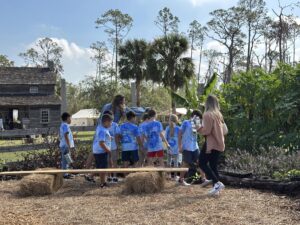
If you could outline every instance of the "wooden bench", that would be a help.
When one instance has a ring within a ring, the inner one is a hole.
[[[32,174],[62,174],[66,173],[73,174],[77,174],[98,173],[125,173],[146,172],[157,172],[161,173],[165,172],[169,173],[176,172],[187,172],[189,168],[169,168],[149,167],[143,167],[141,168],[118,168],[98,169],[75,169],[63,170],[59,169],[47,170],[41,170],[21,171],[12,171],[2,172],[1,171],[0,176],[8,175],[9,176],[15,175],[16,176],[22,176]]]

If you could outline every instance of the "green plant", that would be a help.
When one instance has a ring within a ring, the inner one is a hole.
[[[226,152],[224,169],[231,172],[248,173],[252,173],[257,176],[273,176],[276,171],[287,171],[295,169],[300,168],[300,159],[298,153],[289,152],[285,149],[273,147],[266,149],[261,149],[257,151],[253,151],[251,152],[243,150],[229,150]],[[257,152],[259,153],[252,153]]]
[[[185,81],[184,88],[184,96],[170,90],[171,91],[171,95],[176,102],[178,104],[188,109],[188,113],[192,111],[190,110],[202,108],[203,111],[204,107],[204,103],[208,95],[212,93],[216,85],[217,81],[217,75],[218,74],[214,73],[205,86],[202,95],[198,96],[198,83],[195,78],[190,79],[190,80],[186,79]]]
[[[280,63],[275,71],[271,73],[267,73],[261,70],[254,70],[247,72],[243,72],[234,75],[231,83],[223,86],[221,92],[222,98],[225,100],[221,102],[221,107],[223,111],[226,122],[230,130],[229,134],[226,138],[226,143],[228,147],[244,149],[251,151],[259,151],[262,147],[265,149],[274,146],[282,147],[292,151],[300,148],[300,135],[299,131],[300,127],[300,65],[294,67]]]
[[[300,179],[300,168],[299,170],[295,169],[291,170],[287,171],[289,172],[280,172],[278,171],[274,172],[272,177],[278,180],[292,180],[298,178],[296,179]]]

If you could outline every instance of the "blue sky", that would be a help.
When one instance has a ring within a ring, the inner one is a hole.
[[[83,76],[93,74],[95,70],[95,66],[90,59],[91,53],[89,49],[90,44],[99,40],[105,41],[107,38],[106,34],[100,29],[95,29],[95,21],[101,14],[110,9],[119,9],[123,12],[132,16],[134,21],[133,27],[127,37],[130,38],[143,38],[147,40],[151,40],[162,33],[153,23],[159,10],[166,6],[170,8],[173,14],[179,17],[180,21],[180,31],[186,31],[190,22],[195,19],[204,24],[209,20],[209,12],[219,8],[227,8],[236,4],[237,0],[138,0],[53,0],[0,0],[0,54],[5,54],[19,66],[25,63],[17,54],[23,52],[39,38],[47,36],[55,39],[65,50],[63,61],[65,70],[64,77],[69,81],[77,82],[85,77]],[[273,0],[268,0],[267,5],[269,9],[276,8],[277,1]],[[300,10],[296,9],[293,14],[300,16]],[[289,2],[289,0],[285,0],[281,2]]]

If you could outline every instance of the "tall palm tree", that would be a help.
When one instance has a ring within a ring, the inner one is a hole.
[[[119,66],[120,78],[123,79],[128,80],[132,79],[135,80],[136,84],[137,104],[137,106],[140,106],[140,97],[141,83],[143,79],[145,79],[146,75],[147,63],[146,65],[147,55],[148,45],[146,41],[142,40],[135,39],[133,40],[128,40],[124,45],[120,46],[119,51],[120,60],[119,61]]]
[[[194,76],[194,65],[190,57],[186,54],[185,54],[188,50],[188,40],[183,35],[177,34],[171,34],[164,37],[158,38],[154,40],[149,49],[148,59],[147,64],[148,78],[155,82],[162,83],[165,87],[170,88],[171,93],[176,92],[178,88],[182,87],[184,84],[186,79]],[[172,108],[174,114],[176,109],[176,104],[174,99],[171,94],[172,104]]]

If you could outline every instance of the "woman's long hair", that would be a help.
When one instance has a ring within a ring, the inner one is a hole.
[[[121,95],[116,95],[113,100],[112,105],[112,111],[114,115],[117,109],[118,111],[118,109],[122,112],[124,112],[124,107],[123,109],[122,104],[125,98],[125,96]]]
[[[169,122],[170,132],[170,137],[174,137],[175,129],[175,127],[178,123],[178,119],[177,115],[173,114],[170,114]]]
[[[220,120],[221,122],[225,121],[223,119],[223,116],[221,112],[220,111],[219,101],[218,101],[217,97],[213,95],[209,95],[207,98],[205,105],[205,112],[209,112],[213,114],[215,117],[216,118]]]

